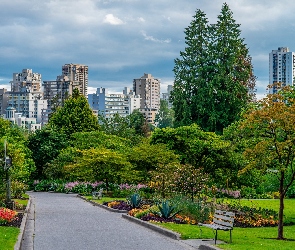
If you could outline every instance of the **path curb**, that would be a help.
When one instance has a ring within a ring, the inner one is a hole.
[[[219,250],[221,249],[217,247],[212,245],[206,244],[202,244],[199,246],[199,250]]]
[[[24,235],[25,227],[27,222],[28,214],[30,210],[31,202],[31,198],[29,195],[29,199],[25,210],[23,214],[22,222],[20,228],[20,232],[18,236],[18,239],[15,245],[14,246],[14,250],[19,250],[21,247],[22,240]]]
[[[121,213],[125,213],[125,214],[129,212],[125,210],[120,210],[111,208],[106,206],[92,201],[87,199],[84,197],[78,194],[77,197],[78,197],[92,204],[92,205],[97,206],[101,208],[105,209],[112,212]]]
[[[129,215],[123,214],[122,213],[122,218],[126,219],[130,221],[138,224],[145,227],[157,232],[161,234],[176,240],[180,240],[181,235],[177,233],[167,229],[161,227],[150,223],[136,218]]]

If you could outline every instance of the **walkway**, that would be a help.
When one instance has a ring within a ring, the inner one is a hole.
[[[110,212],[104,209],[94,206],[71,194],[49,193],[41,193],[29,193],[33,199],[32,208],[25,233],[25,238],[23,242],[22,250],[97,250],[171,250],[194,249],[182,241],[174,240],[122,218],[121,214]]]

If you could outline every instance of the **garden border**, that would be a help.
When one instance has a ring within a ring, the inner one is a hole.
[[[18,250],[21,249],[22,242],[26,225],[29,212],[31,205],[31,196],[29,196],[29,198],[25,211],[24,210],[22,220],[20,228],[20,233],[19,233],[17,241],[14,246],[14,250]]]
[[[87,199],[84,197],[78,194],[77,197],[85,201],[90,203],[95,206],[105,209],[111,212],[122,213],[122,218],[138,224],[147,228],[163,235],[172,239],[176,240],[185,241],[180,239],[181,235],[178,233],[164,228],[153,224],[128,215],[128,212],[125,210],[119,210],[111,208],[108,207],[97,203]],[[199,248],[197,249],[206,250],[221,250],[217,246],[204,243],[200,243]],[[200,239],[194,239],[197,241],[203,241]]]

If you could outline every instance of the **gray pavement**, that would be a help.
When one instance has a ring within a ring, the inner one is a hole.
[[[111,212],[93,205],[78,198],[73,194],[47,193],[41,193],[30,193],[32,200],[30,212],[28,217],[29,219],[25,231],[21,249],[24,250],[65,250],[69,249],[74,250],[78,249],[93,250],[152,250],[169,250],[198,249],[198,243],[194,243],[186,244],[185,241],[174,240],[160,234],[135,223],[122,218],[121,214]]]

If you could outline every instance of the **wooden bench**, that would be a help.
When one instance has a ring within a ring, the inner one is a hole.
[[[214,214],[213,221],[213,223],[211,224],[206,224],[200,223],[197,225],[202,226],[203,226],[214,229],[212,230],[214,231],[215,229],[215,243],[216,245],[217,237],[217,231],[220,230],[226,231],[230,231],[230,244],[232,241],[232,233],[234,220],[235,214],[236,213],[219,210],[216,210]],[[201,228],[200,226],[200,230],[201,232]]]
[[[92,195],[93,199],[100,199],[102,197],[103,193],[103,188],[102,188],[98,191],[96,191],[92,192]]]

